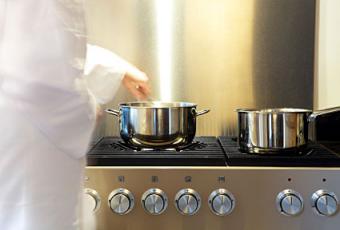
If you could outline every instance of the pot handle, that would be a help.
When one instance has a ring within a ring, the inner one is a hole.
[[[340,110],[340,106],[338,107],[329,108],[315,111],[308,117],[309,122],[313,122],[318,116],[320,116],[331,113],[335,112],[339,112]]]
[[[105,112],[115,116],[119,117],[120,112],[117,110],[110,109],[106,109]]]
[[[318,132],[317,121],[321,116],[335,112],[340,112],[340,107],[332,107],[334,108],[329,108],[321,110],[316,111],[309,115],[308,120],[308,139],[316,142],[318,141],[317,132]]]
[[[196,111],[195,110],[195,115],[198,116],[204,115],[205,114],[211,111],[209,110],[211,109],[204,109],[206,110]]]

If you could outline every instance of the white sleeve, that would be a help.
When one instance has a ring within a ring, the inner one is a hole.
[[[96,99],[97,103],[101,104],[105,104],[112,100],[114,96],[120,85],[121,81],[127,70],[131,65],[121,58],[112,52],[99,46],[88,44],[87,47],[87,56],[85,64],[85,71],[86,81],[89,89],[93,94]]]

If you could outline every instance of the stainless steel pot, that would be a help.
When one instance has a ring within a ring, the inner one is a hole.
[[[238,139],[240,149],[249,153],[257,153],[261,154],[276,153],[284,151],[297,150],[295,149],[304,147],[308,141],[308,130],[313,131],[313,125],[308,121],[314,121],[317,117],[325,114],[329,114],[340,111],[340,107],[314,112],[313,114],[311,110],[286,108],[257,110],[249,109],[238,109],[238,125],[239,123],[238,132],[239,132]]]
[[[197,104],[182,102],[164,103],[166,102],[133,102],[131,103],[123,103],[119,105],[119,110],[107,109],[106,112],[115,116],[119,117],[120,129],[120,136],[126,143],[134,147],[141,148],[174,148],[190,144],[194,139],[196,131],[196,117],[208,113],[209,110],[196,111]]]

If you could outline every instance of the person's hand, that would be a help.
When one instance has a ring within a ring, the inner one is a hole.
[[[146,74],[136,68],[130,68],[126,73],[123,78],[122,82],[123,84],[134,97],[138,100],[143,100],[148,99],[148,98],[150,94],[150,87],[148,83],[148,78]]]

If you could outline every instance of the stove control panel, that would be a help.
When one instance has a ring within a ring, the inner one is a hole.
[[[201,199],[199,195],[195,190],[188,188],[185,189],[183,189],[178,192],[175,197],[175,205],[177,209],[181,214],[186,215],[193,215],[199,211],[201,204]]]
[[[339,200],[335,193],[321,189],[312,194],[311,199],[311,206],[316,214],[323,216],[333,216],[338,212],[339,206]],[[221,216],[225,216],[232,213],[236,204],[236,200],[232,193],[226,189],[220,188],[211,192],[208,198],[209,209],[216,215]],[[288,216],[297,216],[304,210],[303,197],[297,192],[291,189],[285,189],[277,195],[276,202],[278,211],[282,214]],[[145,191],[141,198],[142,206],[146,212],[152,215],[160,215],[167,209],[169,201],[167,195],[163,190],[156,188],[152,188],[146,191]],[[179,191],[175,197],[175,207],[182,215],[193,215],[197,213],[201,205],[201,199],[199,194],[195,190],[188,188]],[[129,213],[133,208],[135,203],[133,194],[129,190],[122,188],[118,188],[111,192],[108,198],[108,203],[111,210],[115,213],[121,215]],[[92,212],[96,212],[101,207],[101,199],[98,193],[94,190],[86,187],[83,194],[83,202]]]
[[[311,204],[314,210],[318,215],[325,216],[331,216],[335,214],[338,210],[338,199],[335,193],[324,190],[318,190],[312,194],[311,200]]]
[[[236,201],[232,193],[225,189],[218,189],[213,191],[210,195],[208,199],[209,205],[210,208],[213,213],[219,216],[224,216],[230,214],[233,210],[235,206]]]
[[[290,189],[286,189],[278,194],[276,199],[277,207],[278,211],[280,212],[284,215],[291,216],[295,216],[299,214],[303,211],[303,200],[301,196],[298,192],[295,191]]]
[[[111,192],[108,199],[109,206],[114,213],[121,215],[127,214],[128,213],[133,209],[134,205],[134,197],[132,193],[128,190],[123,188],[119,188]]]
[[[340,168],[285,168],[271,167],[267,168],[251,167],[142,167],[86,167],[85,189],[83,199],[85,206],[81,209],[82,226],[94,224],[93,229],[111,230],[113,225],[116,229],[137,229],[141,230],[152,229],[172,230],[177,229],[195,230],[206,229],[219,229],[223,228],[232,229],[253,230],[255,226],[260,226],[261,230],[285,229],[294,230],[318,230],[323,229],[332,230],[339,229],[340,223]]]
[[[152,215],[158,215],[162,213],[166,210],[168,203],[168,199],[166,195],[161,189],[156,188],[152,188],[148,190],[142,195],[142,205],[146,212],[147,212]]]

